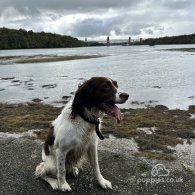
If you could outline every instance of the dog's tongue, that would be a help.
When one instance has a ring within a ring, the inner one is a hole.
[[[112,104],[103,104],[103,108],[106,113],[107,114],[111,116],[116,118],[118,124],[119,123],[120,123],[122,119],[122,116],[120,110],[116,105]]]
[[[107,114],[111,116],[116,118],[118,124],[119,123],[122,121],[122,115],[119,108],[114,104],[105,103],[101,103],[103,104],[100,104],[100,108]]]
[[[115,119],[116,117],[117,123],[120,123],[122,120],[122,116],[120,110],[116,105],[112,105],[112,109],[114,114]]]

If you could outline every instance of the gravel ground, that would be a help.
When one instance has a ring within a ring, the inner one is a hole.
[[[100,167],[104,176],[112,182],[113,186],[113,190],[106,191],[101,189],[94,178],[94,176],[88,163],[84,164],[83,168],[80,172],[78,178],[69,178],[68,181],[74,191],[67,194],[128,194],[132,195],[153,194],[158,194],[162,195],[167,194],[187,195],[192,194],[195,190],[194,184],[195,180],[194,173],[186,169],[177,161],[172,162],[155,160],[149,160],[145,158],[140,158],[130,155],[131,152],[127,153],[127,147],[135,146],[132,140],[118,139],[111,137],[110,139],[106,139],[102,142],[100,142],[99,159]],[[48,184],[40,179],[37,179],[34,175],[35,166],[41,161],[41,152],[42,142],[25,138],[0,138],[0,176],[1,180],[0,191],[2,195],[35,195],[66,194],[59,191],[53,191]],[[157,165],[162,164],[170,174],[166,175],[162,172],[160,177],[160,173],[155,176],[151,174],[155,172]],[[168,182],[169,179],[173,182]]]
[[[109,138],[105,138],[105,139],[99,142],[99,150],[103,150],[108,151],[115,153],[122,154],[120,153],[128,155],[133,154],[137,152],[138,152],[138,148],[137,144],[134,139],[117,138],[111,135],[109,135]]]

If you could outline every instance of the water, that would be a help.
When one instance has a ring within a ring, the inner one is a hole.
[[[0,80],[0,102],[9,102],[13,103],[30,101],[34,98],[38,98],[43,99],[45,103],[50,103],[61,100],[62,96],[67,95],[76,90],[78,84],[83,78],[87,79],[93,76],[107,76],[118,81],[119,87],[126,91],[130,94],[130,100],[122,107],[140,107],[136,104],[132,104],[132,101],[144,102],[144,104],[162,104],[172,108],[178,108],[185,109],[190,105],[195,103],[195,75],[195,53],[191,52],[169,51],[162,51],[162,49],[187,47],[191,47],[195,48],[195,45],[166,45],[153,47],[145,46],[138,46],[128,47],[120,46],[104,47],[53,49],[41,49],[19,50],[4,50],[0,51],[0,56],[41,55],[106,55],[106,57],[89,59],[45,63],[27,64],[0,65],[0,78],[11,77],[15,77],[15,80],[20,80],[20,86],[18,82],[13,83],[12,80]],[[41,86],[48,84],[57,84],[57,87],[48,89]]]

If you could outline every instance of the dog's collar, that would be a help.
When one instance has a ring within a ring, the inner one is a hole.
[[[104,138],[104,137],[100,131],[99,126],[100,120],[97,125],[96,123],[96,133],[97,135],[100,139],[101,140],[105,139]],[[99,120],[99,119],[98,118],[98,120]]]
[[[98,117],[97,117],[93,114],[86,108],[85,107],[84,111],[79,113],[80,116],[86,121],[92,124],[95,124],[96,128],[95,129],[96,133],[100,140],[103,140],[104,138],[104,137],[101,132],[99,128],[100,121]]]

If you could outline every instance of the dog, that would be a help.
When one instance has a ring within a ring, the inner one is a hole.
[[[110,181],[106,180],[102,175],[99,168],[97,148],[98,146],[98,136],[101,140],[104,138],[100,131],[101,119],[104,114],[114,117],[119,124],[122,120],[122,116],[119,108],[114,104],[121,104],[126,102],[129,96],[128,94],[118,89],[117,82],[107,77],[93,77],[90,79],[85,81],[80,85],[79,85],[74,97],[73,100],[69,101],[58,117],[53,121],[47,137],[44,144],[42,152],[42,162],[36,168],[35,175],[41,178],[49,183],[53,189],[64,191],[71,191],[71,187],[66,180],[66,176],[70,174],[71,175],[78,176],[80,164],[84,156],[87,156],[94,171],[95,176],[100,186],[104,189],[112,189],[112,185]]]

